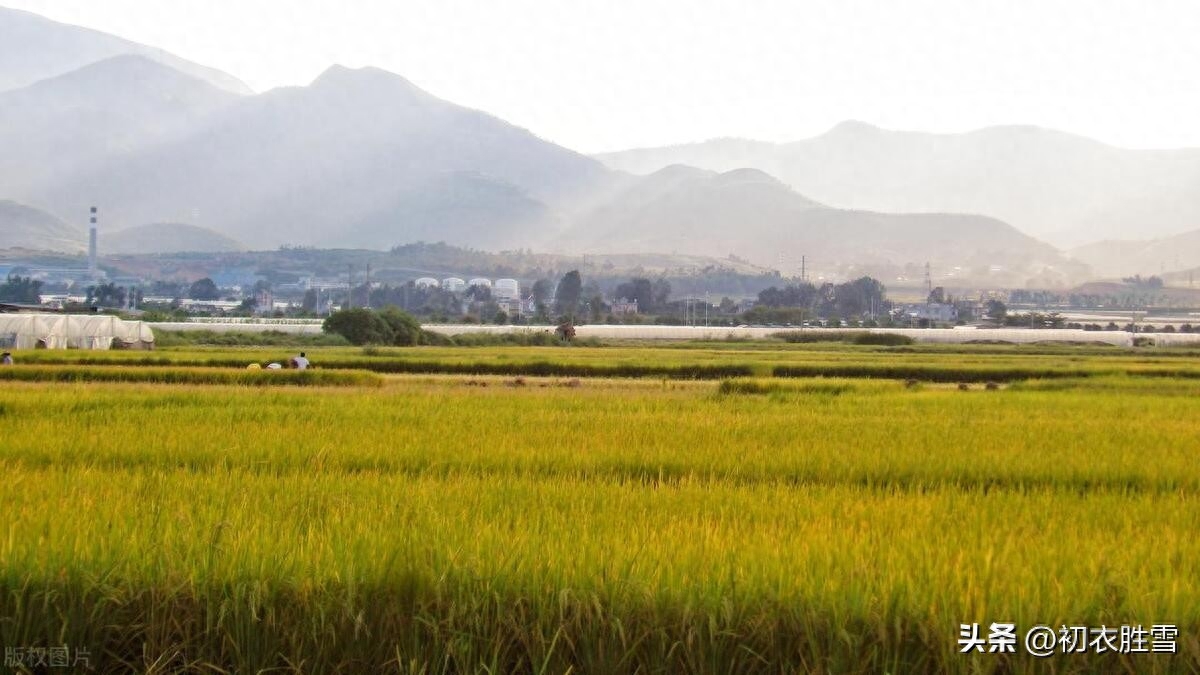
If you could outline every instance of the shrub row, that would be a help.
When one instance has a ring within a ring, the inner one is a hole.
[[[449,374],[525,376],[635,378],[658,377],[677,379],[710,380],[753,375],[753,368],[748,365],[680,365],[660,366],[633,364],[609,365],[536,361],[522,363],[413,361],[407,360],[354,362],[355,367],[382,373]],[[321,367],[338,368],[337,363],[323,363]]]
[[[370,372],[342,370],[236,370],[205,368],[133,368],[117,366],[87,366],[83,367],[61,366],[19,366],[0,369],[0,381],[51,382],[81,383],[92,382],[130,382],[164,384],[266,386],[381,386],[383,381],[378,375]]]
[[[911,365],[835,364],[777,366],[772,371],[773,377],[790,378],[823,377],[899,379],[946,383],[957,382],[1008,382],[1020,380],[1048,378],[1083,377],[1101,373],[1079,370],[1020,368],[980,368],[958,367],[939,368],[926,366]]]
[[[155,328],[154,330],[157,347],[216,346],[285,347],[347,346],[351,343],[338,334],[303,334],[278,331],[250,332],[241,331],[219,332],[207,330],[168,331]]]

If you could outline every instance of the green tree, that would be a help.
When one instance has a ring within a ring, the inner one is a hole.
[[[566,273],[561,279],[555,292],[556,310],[559,315],[571,318],[575,316],[580,301],[582,290],[582,280],[578,270],[573,270]]]
[[[324,322],[322,327],[324,332],[340,335],[353,345],[376,344],[394,344],[395,334],[388,322],[376,312],[363,308],[341,310],[330,315]]]
[[[986,310],[985,315],[990,318],[999,321],[1003,321],[1007,314],[1007,310],[1006,306],[1002,301],[995,299],[989,299],[986,304]]]
[[[87,296],[86,300],[87,304],[103,307],[121,307],[125,304],[126,298],[126,288],[115,286],[115,283],[109,282],[108,283],[96,285],[88,288]]]
[[[605,306],[602,295],[596,293],[591,295],[588,301],[588,306],[590,310],[590,320],[594,323],[599,323],[605,310]]]
[[[644,278],[635,278],[627,282],[618,285],[614,292],[614,297],[637,301],[639,310],[643,312],[650,312],[655,306],[654,290],[651,280]]]
[[[43,283],[30,277],[9,276],[4,283],[0,285],[0,302],[28,304],[40,304],[40,293]]]
[[[319,300],[317,291],[311,288],[306,291],[302,301],[302,309],[307,312],[317,312]]]
[[[393,305],[380,310],[378,315],[386,323],[392,334],[392,344],[399,346],[414,346],[424,343],[424,331],[417,320],[413,316]]]
[[[538,279],[533,285],[532,292],[534,303],[538,305],[544,305],[548,303],[553,293],[553,283],[548,279]]]
[[[878,313],[884,309],[885,297],[885,288],[882,283],[870,277],[865,276],[858,279],[838,285],[834,288],[834,312],[844,317],[863,316],[873,312]]]
[[[811,308],[815,302],[817,295],[817,288],[808,282],[799,282],[801,283],[785,285],[782,289],[772,286],[759,292],[757,305],[769,307]]]
[[[667,306],[671,294],[672,288],[670,282],[663,277],[654,281],[652,285],[652,295],[653,299],[648,311],[659,311]],[[639,304],[639,311],[641,311],[640,302]]]
[[[191,284],[188,291],[188,297],[197,300],[218,300],[220,296],[219,288],[211,278],[205,277]]]

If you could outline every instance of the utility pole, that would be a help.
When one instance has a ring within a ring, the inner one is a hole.
[[[353,270],[353,266],[348,264],[348,288],[347,309],[353,309],[353,276],[352,278]]]
[[[928,260],[925,265],[925,282],[927,294],[927,301],[932,292],[932,287],[931,266]]]
[[[806,268],[806,256],[802,254],[801,263],[801,281],[807,281]]]

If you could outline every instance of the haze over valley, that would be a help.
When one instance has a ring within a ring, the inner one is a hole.
[[[483,111],[442,100],[396,73],[333,65],[309,84],[253,93],[238,77],[114,36],[0,8],[0,68],[0,247],[79,253],[85,249],[88,208],[101,206],[102,250],[114,253],[272,249],[282,246],[378,249],[426,240],[491,251],[522,249],[568,254],[660,254],[738,260],[796,275],[801,266],[836,278],[864,270],[893,270],[927,264],[977,285],[1065,287],[1092,279],[1175,272],[1200,266],[1200,206],[1200,150],[1126,150],[1058,131],[1029,126],[992,127],[957,135],[891,131],[860,122],[845,122],[816,137],[786,144],[732,138],[587,156]]]

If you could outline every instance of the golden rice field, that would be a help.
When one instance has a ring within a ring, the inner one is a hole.
[[[1200,386],[1189,355],[1078,350],[907,350],[693,345],[678,348],[608,347],[589,350],[526,348],[426,351],[311,350],[315,364],[343,364],[302,380],[299,373],[244,373],[257,351],[202,351],[98,355],[25,353],[0,381],[0,644],[23,649],[63,645],[88,652],[90,672],[319,673],[820,673],[1197,672],[1200,668]],[[959,653],[959,624],[1066,625],[1174,624],[1179,628],[1176,654],[1097,654]],[[755,377],[732,380],[459,374],[392,375],[356,364],[406,360],[455,363],[744,364]],[[877,377],[769,377],[778,365],[857,363],[883,366],[1075,369],[1073,376],[1007,380],[997,389]]]

